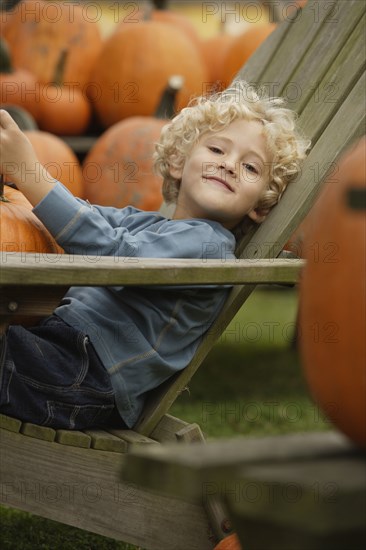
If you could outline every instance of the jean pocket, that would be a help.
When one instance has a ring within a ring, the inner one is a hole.
[[[89,359],[87,348],[89,338],[83,333],[70,328],[53,327],[52,333],[47,327],[47,334],[33,333],[19,326],[9,328],[7,337],[8,349],[15,364],[18,375],[27,383],[37,389],[68,388],[78,387],[83,381],[88,373]]]
[[[80,430],[98,426],[106,422],[114,409],[114,404],[104,405],[87,404],[83,405],[77,405],[47,400],[47,406],[48,416],[42,425],[61,429]]]

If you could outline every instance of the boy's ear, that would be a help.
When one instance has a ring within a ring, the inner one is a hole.
[[[256,208],[252,210],[247,214],[250,219],[259,224],[263,222],[267,216],[270,211],[270,209],[262,209]]]
[[[175,155],[172,155],[172,156],[169,161],[169,167],[170,175],[174,178],[178,180],[182,178],[183,168],[178,161],[178,160]]]

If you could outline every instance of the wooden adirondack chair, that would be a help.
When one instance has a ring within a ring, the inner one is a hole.
[[[191,364],[185,370],[152,393],[135,430],[120,430],[75,432],[45,428],[7,417],[1,417],[1,503],[153,550],[205,550],[211,548],[209,523],[203,507],[199,504],[150,493],[120,479],[122,456],[132,445],[201,438],[198,428],[166,414],[173,402],[186,386],[215,341],[254,289],[260,283],[297,282],[302,261],[277,259],[285,243],[311,207],[325,177],[344,148],[364,131],[364,98],[365,94],[364,51],[365,4],[357,0],[321,3],[310,0],[300,16],[281,24],[244,67],[240,75],[253,84],[262,84],[278,95],[293,97],[291,105],[299,114],[303,131],[312,139],[313,147],[299,179],[290,186],[280,203],[257,230],[239,243],[238,252],[241,259],[236,262],[196,262],[182,260],[164,261],[115,262],[108,258],[99,258],[97,263],[77,257],[70,263],[66,255],[54,264],[39,257],[5,256],[1,265],[2,303],[0,312],[3,319],[9,321],[12,312],[47,315],[67,288],[75,284],[94,285],[217,283],[233,283],[235,287],[216,323],[211,327]]]

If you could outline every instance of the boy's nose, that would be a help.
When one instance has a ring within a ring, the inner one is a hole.
[[[233,159],[228,159],[228,158],[221,162],[220,167],[232,175],[234,175],[236,174],[237,164]]]

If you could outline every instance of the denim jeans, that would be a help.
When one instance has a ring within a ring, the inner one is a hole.
[[[30,422],[55,428],[78,429],[100,426],[116,416],[114,394],[109,375],[97,355],[86,334],[71,327],[54,314],[36,327],[27,329],[19,325],[10,326],[2,342],[0,370],[0,412]]]

